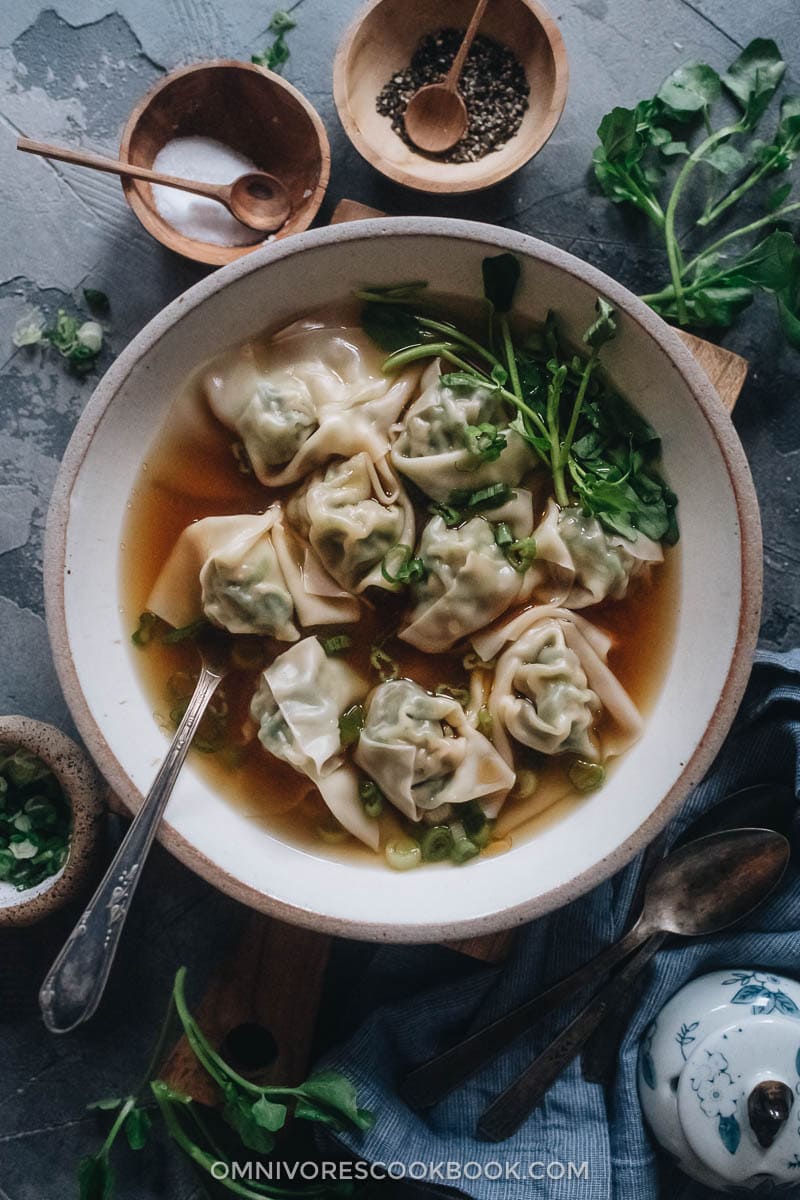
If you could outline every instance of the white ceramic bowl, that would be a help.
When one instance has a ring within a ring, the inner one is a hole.
[[[576,339],[591,320],[596,294],[604,293],[619,309],[620,335],[603,353],[613,379],[663,435],[665,471],[680,499],[682,571],[675,651],[643,737],[620,764],[602,790],[507,853],[459,869],[393,873],[382,864],[340,863],[297,849],[250,822],[188,764],[170,803],[161,841],[186,864],[241,901],[290,921],[346,935],[377,940],[422,942],[484,933],[513,925],[563,904],[617,870],[654,836],[705,772],[729,728],[747,679],[758,628],[761,586],[761,544],[757,504],[746,460],[728,417],[707,378],[673,331],[622,287],[580,260],[524,235],[479,224],[424,218],[394,218],[352,223],[307,233],[249,256],[201,282],[158,315],[130,344],[98,386],[74,433],[57,482],[48,523],[45,572],[48,622],[61,683],[79,729],[110,785],[135,810],[167,748],[134,667],[120,613],[118,549],[130,488],[176,392],[200,360],[367,282],[427,278],[438,291],[477,295],[482,256],[508,249],[524,259],[519,308],[536,320],[555,307],[568,334]]]

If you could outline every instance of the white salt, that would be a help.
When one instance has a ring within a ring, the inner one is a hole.
[[[264,239],[264,234],[250,228],[239,221],[219,202],[162,185],[153,185],[152,189],[156,207],[161,216],[180,233],[200,241],[226,246],[251,244]],[[219,141],[198,135],[174,138],[160,150],[152,165],[154,170],[181,178],[215,184],[228,184],[243,174],[259,169],[253,162]]]

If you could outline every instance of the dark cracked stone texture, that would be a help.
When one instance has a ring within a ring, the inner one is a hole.
[[[264,46],[272,7],[247,0],[57,0],[48,8],[28,0],[0,4],[0,186],[3,196],[0,265],[0,711],[24,713],[71,728],[50,661],[44,622],[40,567],[45,512],[60,458],[93,384],[70,377],[55,359],[12,348],[11,330],[26,305],[35,304],[50,312],[77,299],[86,284],[106,290],[113,303],[112,332],[103,367],[161,307],[202,275],[203,269],[175,258],[145,234],[124,204],[117,180],[16,155],[13,142],[18,133],[112,151],[133,101],[167,68],[208,57],[246,57]],[[571,88],[566,112],[548,147],[516,177],[481,196],[450,200],[409,193],[377,176],[355,153],[339,127],[329,89],[334,48],[357,7],[355,0],[298,0],[287,75],[317,105],[331,135],[334,167],[323,220],[343,195],[392,212],[461,215],[517,227],[578,254],[642,292],[665,275],[645,227],[587,188],[587,170],[598,120],[615,103],[628,104],[654,91],[662,76],[682,61],[699,58],[721,67],[754,36],[773,36],[783,48],[795,86],[800,72],[797,0],[770,0],[758,5],[718,0],[552,0],[571,56]],[[187,962],[196,987],[236,934],[243,912],[157,850],[142,886],[106,1001],[89,1029],[62,1040],[45,1036],[32,1005],[35,984],[69,926],[71,913],[0,944],[0,1200],[39,1200],[74,1195],[74,1163],[97,1139],[98,1127],[85,1102],[125,1089],[142,1068],[174,968]],[[797,488],[800,356],[786,348],[777,332],[771,303],[758,303],[723,341],[754,363],[735,418],[752,466],[763,511],[766,569],[763,645],[784,648],[800,643],[800,505]],[[121,1153],[119,1197],[186,1199],[200,1193],[171,1151],[140,1157]]]

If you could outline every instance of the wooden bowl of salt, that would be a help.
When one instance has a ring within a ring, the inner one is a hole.
[[[325,128],[316,110],[298,90],[277,75],[257,65],[222,59],[176,70],[159,81],[133,110],[122,134],[120,159],[183,177],[224,184],[255,168],[274,174],[289,191],[291,214],[280,230],[266,236],[239,223],[220,203],[128,178],[122,180],[125,197],[143,226],[166,247],[192,260],[214,266],[223,265],[253,251],[266,242],[308,229],[321,204],[330,175],[330,148]]]

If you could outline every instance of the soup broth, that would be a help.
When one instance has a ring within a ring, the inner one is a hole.
[[[183,530],[205,517],[263,512],[272,503],[285,500],[296,488],[265,488],[246,467],[236,436],[210,415],[197,372],[178,397],[142,468],[131,496],[121,550],[122,622],[129,634],[136,630],[153,585]],[[335,825],[311,780],[262,748],[249,708],[263,668],[287,648],[287,643],[247,635],[237,639],[236,667],[223,684],[193,750],[193,764],[225,798],[271,832],[309,852],[335,857],[345,854],[374,862],[374,854]],[[633,579],[624,598],[582,609],[580,614],[613,637],[608,664],[641,712],[646,714],[658,692],[669,655],[676,618],[680,553],[671,547],[661,565]],[[315,632],[322,640],[345,632],[353,643],[342,656],[374,687],[379,681],[371,650],[380,645],[397,665],[401,677],[411,678],[428,690],[469,690],[470,674],[463,663],[469,644],[444,654],[426,654],[393,636],[409,598],[373,589],[363,595],[359,623],[301,629],[301,637]],[[539,785],[527,797],[519,787],[507,797],[484,855],[505,850],[585,799],[570,783],[562,756],[544,757],[515,744],[515,768],[521,781],[535,772]],[[191,640],[170,643],[155,635],[144,645],[130,647],[156,721],[170,737],[192,691],[199,659]],[[382,842],[407,830],[406,822],[387,803],[380,818]],[[428,499],[411,487],[419,528],[427,517]],[[269,336],[256,343],[256,356],[268,358]],[[537,499],[537,520],[544,509],[544,497]]]

